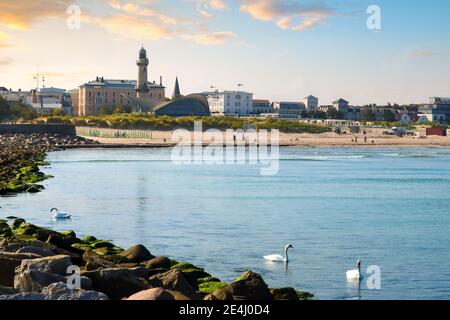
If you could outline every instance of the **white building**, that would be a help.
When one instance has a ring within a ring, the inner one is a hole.
[[[248,116],[253,113],[253,93],[244,92],[240,91],[228,91],[220,92],[216,91],[216,92],[207,94],[207,98],[209,105],[210,111],[212,115],[231,115]]]
[[[34,109],[39,113],[44,114],[52,114],[55,110],[59,109],[64,112],[69,114],[71,113],[70,102],[70,95],[66,94],[66,90],[52,87],[47,88],[40,88],[38,92],[34,92],[33,96],[33,100],[31,104]]]
[[[319,104],[319,100],[318,98],[311,95],[309,95],[303,99],[303,101],[308,111],[314,111],[318,110]]]

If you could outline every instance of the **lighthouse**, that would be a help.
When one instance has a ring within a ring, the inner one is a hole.
[[[137,60],[138,72],[138,79],[136,87],[137,97],[140,98],[147,98],[149,90],[148,83],[148,71],[149,59],[147,58],[147,54],[146,50],[142,47],[139,53],[139,59]]]

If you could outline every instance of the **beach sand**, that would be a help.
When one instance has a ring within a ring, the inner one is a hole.
[[[416,137],[408,136],[402,137],[372,134],[367,135],[367,142],[364,142],[364,134],[339,134],[334,133],[314,134],[293,134],[280,133],[280,146],[318,147],[399,147],[450,147],[450,137],[428,136]],[[105,138],[90,138],[105,146],[109,146],[126,147],[126,146],[135,147],[141,146],[146,147],[162,147],[175,145],[177,143],[171,141],[172,131],[153,131],[152,135],[152,139]],[[355,143],[355,137],[359,140]],[[204,144],[208,144],[207,140]]]

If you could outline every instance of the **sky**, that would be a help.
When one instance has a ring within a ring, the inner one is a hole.
[[[0,0],[0,86],[14,89],[29,90],[37,86],[34,77],[38,69],[45,78],[45,86],[73,89],[100,76],[110,79],[137,79],[136,61],[140,47],[144,44],[150,59],[149,80],[158,82],[161,75],[170,97],[177,75],[183,94],[207,91],[213,86],[219,90],[237,90],[237,84],[243,84],[242,90],[254,93],[254,98],[275,101],[298,101],[310,94],[317,96],[320,104],[328,104],[339,98],[344,98],[352,104],[423,103],[433,96],[450,96],[450,0],[187,0]],[[374,5],[379,8],[379,15],[367,9]]]

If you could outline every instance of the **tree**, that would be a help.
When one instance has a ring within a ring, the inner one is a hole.
[[[2,98],[0,96],[0,121],[2,121],[8,119],[10,115],[10,106],[8,102]]]
[[[326,119],[327,115],[326,112],[318,110],[314,110],[309,112],[309,117],[315,119]]]
[[[385,109],[383,115],[383,120],[387,122],[395,122],[396,120],[395,114],[390,110],[389,109]]]
[[[308,112],[306,110],[302,110],[301,113],[301,118],[308,118],[309,116]]]
[[[372,110],[370,107],[364,107],[362,114],[362,119],[367,122],[370,121],[376,121],[376,115]]]
[[[329,119],[344,119],[345,117],[345,116],[344,112],[338,110],[334,108],[329,108],[326,113],[326,117]]]

